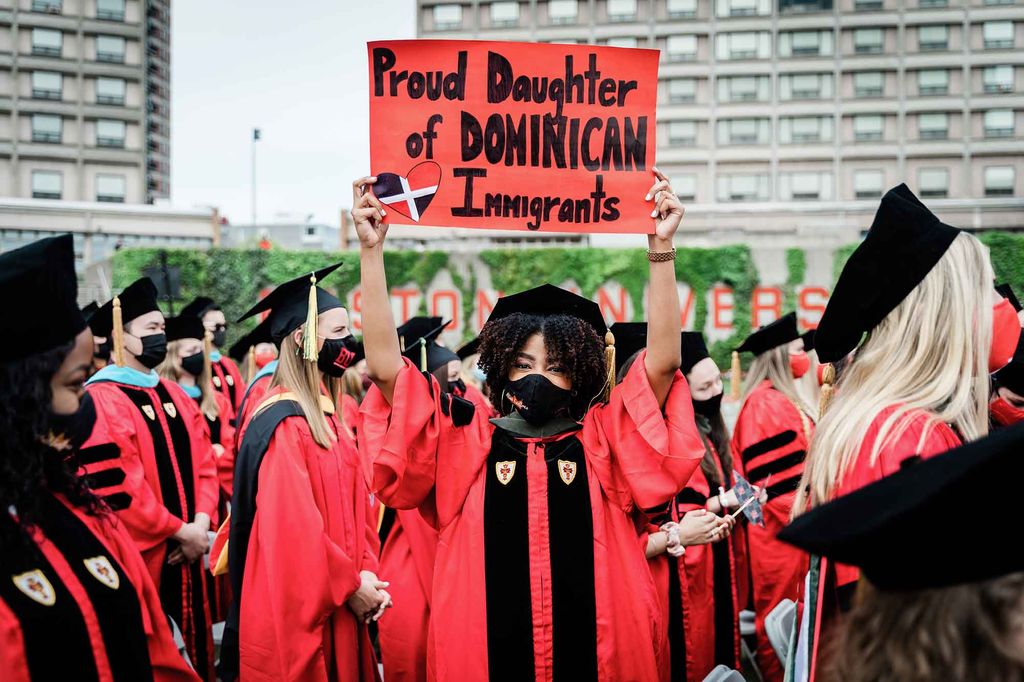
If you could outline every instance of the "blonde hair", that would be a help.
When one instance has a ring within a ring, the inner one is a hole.
[[[199,406],[201,411],[207,419],[214,420],[219,417],[220,411],[212,384],[212,371],[209,353],[204,339],[204,347],[203,354],[204,360],[203,371],[195,380],[201,394]],[[186,339],[182,339],[168,342],[166,358],[156,369],[160,376],[174,382],[179,382],[181,377],[186,373],[182,366],[179,352]]]
[[[987,434],[989,377],[987,364],[991,337],[991,292],[993,273],[986,248],[975,237],[963,232],[918,286],[871,331],[838,381],[835,399],[820,421],[814,436],[794,506],[794,514],[829,500],[857,458],[865,432],[885,407],[897,406],[881,425],[869,457],[874,464],[883,448],[901,435],[909,425],[909,413],[923,411],[929,416],[926,431],[941,423],[951,424],[967,442]]]
[[[320,402],[321,390],[321,375],[316,362],[303,360],[302,347],[295,342],[293,335],[289,334],[282,340],[277,367],[272,378],[269,391],[280,386],[293,394],[308,424],[314,441],[323,448],[330,448],[336,437],[327,420]],[[335,397],[333,389],[330,396]]]
[[[816,412],[803,398],[797,388],[792,372],[789,356],[789,344],[784,344],[756,356],[750,366],[745,380],[743,392],[743,400],[744,404],[751,394],[764,380],[768,380],[774,389],[786,396],[797,408],[811,418],[815,418]]]

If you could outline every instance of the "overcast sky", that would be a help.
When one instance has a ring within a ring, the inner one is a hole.
[[[339,209],[350,204],[350,182],[368,169],[367,73],[365,43],[369,40],[415,37],[415,0],[182,0],[175,0],[172,11],[172,205],[179,207],[216,206],[233,224],[251,222],[251,140],[253,127],[262,129],[262,139],[257,144],[257,218],[264,222],[314,215],[315,221],[337,224]]]

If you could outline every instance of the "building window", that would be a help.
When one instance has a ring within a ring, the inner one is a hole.
[[[634,21],[636,18],[637,8],[637,4],[636,0],[607,0],[608,17],[611,22],[621,22]]]
[[[717,177],[717,198],[719,202],[740,201],[766,201],[768,197],[768,175],[761,173],[744,173],[723,175]]]
[[[519,3],[514,1],[508,2],[493,2],[490,6],[490,17],[491,25],[495,27],[514,27],[518,25],[520,8]]]
[[[834,9],[832,0],[779,0],[779,8],[781,13],[793,13],[827,11]]]
[[[695,121],[670,121],[668,125],[668,140],[670,144],[681,146],[692,146],[696,145],[697,125]]]
[[[739,32],[719,34],[717,38],[717,58],[723,60],[733,60],[763,58],[768,58],[768,45],[769,37],[766,32]]]
[[[123,106],[125,104],[126,86],[126,81],[123,79],[100,77],[96,78],[96,104],[102,104]]]
[[[948,139],[949,131],[949,117],[947,113],[922,113],[918,115],[918,130],[920,139],[937,140],[941,140]]]
[[[827,99],[833,97],[833,79],[831,74],[807,73],[800,74],[784,74],[779,77],[779,98],[785,101],[792,100]]]
[[[32,97],[37,99],[62,100],[62,75],[56,72],[38,71],[34,71],[31,76],[32,84]]]
[[[854,30],[853,37],[855,53],[860,54],[876,54],[883,52],[884,42],[884,33],[883,29],[875,28],[864,28]]]
[[[688,61],[695,60],[697,55],[697,35],[672,35],[667,38],[666,47],[669,61]]]
[[[721,17],[753,16],[760,15],[768,15],[771,11],[771,6],[769,0],[716,0],[716,16]]]
[[[669,103],[673,104],[677,104],[693,102],[696,100],[696,79],[692,78],[680,78],[668,80]]]
[[[121,22],[125,21],[125,0],[96,0],[96,19]]]
[[[949,0],[919,0],[917,5],[921,8],[936,8],[947,7],[949,3]]]
[[[779,198],[784,201],[801,201],[830,200],[832,196],[832,173],[825,172],[801,171],[803,172],[788,172],[779,174]]]
[[[1012,92],[1014,88],[1014,67],[1011,65],[998,65],[984,68],[983,75],[984,92],[989,94],[996,93],[1003,93]]]
[[[855,199],[873,199],[881,197],[884,183],[884,173],[880,170],[858,170],[853,174]]]
[[[98,202],[119,203],[123,203],[125,199],[126,180],[124,175],[114,175],[98,174],[96,177],[96,199]]]
[[[62,173],[57,171],[33,170],[31,174],[32,198],[43,199],[61,199],[62,195]]]
[[[1005,109],[986,111],[983,116],[983,122],[984,134],[986,138],[1008,137],[1013,136],[1015,125],[1014,117],[1015,115],[1013,110]]]
[[[673,19],[694,18],[697,14],[697,4],[696,0],[667,0],[667,6],[668,18]]]
[[[983,23],[983,36],[985,49],[999,49],[1012,48],[1014,45],[1014,23],[1011,21],[993,21]]]
[[[778,54],[782,57],[807,56],[827,56],[832,54],[833,37],[831,32],[823,31],[794,31],[792,32],[780,32],[779,37]]]
[[[917,75],[919,95],[944,95],[948,94],[949,86],[949,72],[945,69],[920,70]]]
[[[945,168],[921,168],[918,173],[919,192],[922,198],[944,198],[948,196],[949,178],[949,171]]]
[[[434,5],[433,12],[433,16],[434,30],[440,31],[447,30],[454,30],[462,27],[462,6],[457,4]]]
[[[862,72],[857,72],[853,74],[854,93],[856,97],[881,97],[884,93],[885,76],[883,72],[877,71],[866,71]]]
[[[769,76],[732,76],[730,77],[721,77],[718,81],[718,100],[724,102],[737,102],[768,101],[770,81]]]
[[[31,9],[35,12],[41,12],[53,14],[61,14],[62,10],[62,0],[32,0]]]
[[[984,169],[984,188],[986,197],[1012,196],[1014,194],[1015,174],[1015,169],[1011,166],[989,166]]]
[[[883,9],[883,0],[855,0],[855,11],[877,11]]]
[[[984,5],[992,6],[993,5],[1010,5],[1015,4],[1016,0],[984,0]]]
[[[31,50],[33,55],[60,57],[62,53],[62,41],[63,33],[59,30],[55,30],[40,28],[33,28],[31,32]]]
[[[696,195],[697,175],[690,173],[688,174],[674,175],[672,185],[679,199],[685,201],[694,202]]]
[[[921,51],[939,51],[948,49],[949,37],[948,27],[945,25],[932,25],[918,27],[918,46]]]
[[[803,143],[823,143],[833,141],[833,118],[826,116],[798,116],[796,117],[782,117],[779,121],[779,141],[784,144]]]
[[[96,146],[101,147],[120,148],[124,148],[125,144],[126,130],[126,122],[118,120],[100,119],[96,121]]]
[[[638,39],[635,37],[614,37],[608,38],[605,43],[607,46],[625,48],[636,48],[638,44]]]
[[[878,141],[883,139],[884,127],[884,116],[876,114],[866,114],[853,116],[854,136],[856,141]]]
[[[768,144],[768,118],[743,118],[741,119],[727,119],[718,121],[718,144],[723,145],[756,144]]]
[[[62,139],[62,119],[60,115],[40,114],[33,114],[31,117],[31,129],[32,141],[38,143],[60,143]]]
[[[96,50],[96,60],[101,62],[124,63],[125,59],[126,43],[125,38],[117,36],[97,35],[95,40]]]
[[[549,0],[548,5],[548,13],[549,21],[553,24],[572,24],[577,22],[578,14],[578,0]]]

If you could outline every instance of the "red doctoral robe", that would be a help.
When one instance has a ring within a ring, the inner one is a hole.
[[[211,363],[212,376],[211,378],[214,388],[220,392],[228,399],[234,413],[240,408],[245,391],[245,383],[237,364],[229,356],[221,355],[219,360]]]
[[[658,680],[664,630],[658,600],[632,513],[662,506],[688,481],[705,451],[694,424],[689,390],[683,376],[677,373],[663,415],[647,380],[642,355],[623,383],[613,389],[610,404],[594,406],[584,418],[582,429],[543,439],[518,436],[496,426],[478,409],[466,425],[457,426],[449,415],[456,413],[434,379],[424,377],[408,360],[397,378],[392,406],[374,386],[363,401],[360,446],[373,455],[374,483],[384,503],[399,509],[418,509],[439,528],[431,604],[435,605],[428,648],[428,676],[438,681]]]
[[[103,380],[89,383],[87,388],[95,403],[100,427],[86,445],[96,445],[102,433],[118,448],[118,457],[94,462],[82,461],[91,477],[108,468],[120,469],[124,475],[120,488],[132,499],[127,507],[118,511],[141,554],[160,593],[165,610],[181,629],[191,661],[204,679],[214,680],[211,622],[203,561],[170,565],[166,557],[177,544],[171,537],[186,521],[191,522],[197,513],[205,513],[216,523],[219,491],[215,459],[205,418],[196,405],[177,384],[161,379],[155,387],[149,388]]]
[[[367,518],[370,505],[369,494],[357,450],[339,420],[333,415],[326,415],[337,440],[326,450],[317,445],[303,416],[290,416],[282,420],[273,432],[258,471],[256,510],[248,543],[240,602],[239,660],[241,681],[366,681],[379,679],[366,625],[358,621],[345,603],[361,584],[360,570],[378,571],[379,540]],[[279,386],[266,395],[266,399],[287,392]],[[256,414],[249,426],[254,430],[261,414]]]
[[[753,485],[767,486],[768,502],[763,506],[765,526],[747,525],[748,556],[756,618],[757,652],[758,666],[767,681],[781,682],[784,672],[782,666],[766,635],[764,619],[778,603],[787,598],[796,601],[808,567],[808,558],[805,553],[776,539],[777,533],[789,523],[793,501],[803,470],[804,461],[813,432],[813,421],[766,380],[752,391],[742,406],[734,428],[732,447],[735,468]]]
[[[990,403],[990,412],[991,422],[994,428],[1003,428],[1024,420],[1024,410],[1015,407],[1000,396],[995,396]]]
[[[157,591],[133,541],[122,524],[110,513],[95,516],[70,504],[62,495],[45,495],[30,546],[0,546],[0,674],[5,682],[22,682],[55,680],[134,682],[153,680],[160,682],[190,682],[198,679],[177,652]],[[0,519],[5,531],[14,531],[15,521],[5,510]]]

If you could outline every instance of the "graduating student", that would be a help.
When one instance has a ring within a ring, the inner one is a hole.
[[[176,382],[163,379],[153,370],[165,359],[167,346],[163,316],[158,307],[155,287],[149,279],[142,277],[97,311],[91,325],[113,341],[113,364],[97,372],[86,385],[109,438],[119,451],[118,464],[126,475],[121,487],[131,498],[130,504],[117,513],[132,535],[160,592],[165,611],[180,627],[191,662],[203,679],[213,680],[213,653],[211,624],[202,558],[208,547],[207,532],[216,516],[219,490],[215,458],[205,418],[197,405]],[[86,463],[87,472],[103,466],[105,462]]]
[[[180,315],[184,317],[195,317],[200,319],[205,327],[213,336],[214,349],[211,354],[212,372],[212,385],[229,399],[232,409],[237,411],[240,406],[245,385],[237,364],[229,357],[222,355],[220,351],[226,344],[227,323],[223,311],[211,298],[200,296],[183,308]]]
[[[462,363],[460,375],[456,378],[461,382],[462,386],[456,385],[455,392],[458,396],[459,389],[463,390],[462,396],[475,404],[478,408],[491,412],[491,416],[497,416],[489,399],[484,392],[486,388],[485,382],[486,378],[477,365],[479,357],[479,348],[480,342],[479,337],[476,337],[462,346],[455,352]]]
[[[750,482],[766,489],[767,501],[763,507],[765,526],[748,525],[746,529],[757,640],[757,663],[766,680],[782,680],[782,666],[767,637],[763,620],[782,599],[796,600],[807,566],[807,558],[801,552],[776,540],[776,534],[788,522],[814,428],[813,409],[801,399],[794,382],[810,369],[794,312],[752,333],[737,350],[754,354],[744,389],[744,399],[734,427],[731,451],[738,455],[733,466]]]
[[[230,348],[228,354],[239,366],[242,371],[243,379],[250,384],[258,371],[277,359],[277,349],[270,337],[266,321],[265,319],[250,332],[234,343]]]
[[[157,591],[129,533],[79,475],[78,450],[95,428],[95,406],[81,387],[91,369],[94,339],[76,305],[77,288],[72,236],[66,235],[40,241],[0,255],[0,297],[5,302],[0,338],[0,504],[0,675],[7,682],[63,680],[164,681],[184,682],[198,679],[177,652]]]
[[[1000,369],[1010,358],[1020,336],[1020,324],[1010,303],[994,293],[988,251],[974,236],[941,222],[902,184],[884,195],[868,234],[844,267],[816,333],[816,346],[821,362],[835,362],[854,352],[854,358],[840,376],[835,396],[819,423],[795,510],[799,512],[850,492],[899,470],[909,458],[926,458],[988,433],[989,374]],[[859,574],[855,568],[821,562],[818,601],[816,631],[828,627],[831,614],[847,609]],[[812,656],[827,633],[819,632],[811,651]]]
[[[1024,333],[1023,331],[1013,356],[1008,364],[993,375],[992,399],[989,406],[991,427],[1001,428],[1024,420]],[[1020,317],[1022,313],[1021,304],[1008,285],[1000,285],[996,287],[998,293],[1008,300]]]
[[[925,461],[913,461],[901,470],[802,515],[780,533],[780,538],[816,555],[857,567],[863,574],[853,610],[846,616],[831,663],[818,678],[848,682],[972,682],[976,680],[1024,680],[1024,553],[1007,546],[1006,523],[980,523],[970,514],[949,513],[963,506],[964,500],[987,499],[986,510],[992,519],[1013,520],[1019,518],[1019,501],[1015,494],[992,494],[993,481],[1020,481],[1024,476],[1024,425],[1019,424]],[[950,539],[955,537],[955,551],[950,551]]]
[[[242,398],[241,404],[236,414],[236,443],[240,445],[241,436],[256,407],[261,403],[278,365],[277,347],[272,338],[270,332],[271,322],[268,316],[244,339],[251,349],[250,356],[255,356],[254,361],[257,369],[250,377]],[[256,347],[264,347],[268,344],[274,349],[273,358],[264,350],[260,356],[256,354]],[[265,359],[263,365],[258,363]]]
[[[109,364],[112,342],[110,339],[94,336],[93,340],[94,344],[92,367],[90,371],[90,375]],[[88,304],[81,309],[81,313],[87,324],[100,306],[94,301]]]
[[[689,391],[679,369],[679,304],[673,264],[673,239],[683,211],[666,178],[659,177],[650,194],[654,208],[650,246],[650,343],[624,381],[607,394],[614,368],[614,351],[597,304],[548,284],[500,299],[481,333],[480,363],[502,417],[492,421],[471,402],[441,390],[441,384],[402,356],[391,313],[383,256],[385,210],[372,193],[373,177],[354,182],[354,220],[361,244],[362,319],[369,374],[375,384],[363,402],[360,447],[373,456],[374,485],[386,506],[418,510],[440,530],[431,604],[444,606],[446,616],[431,618],[427,675],[441,682],[499,680],[657,680],[664,635],[657,597],[634,520],[638,510],[662,506],[686,483],[705,450],[694,425]]]
[[[365,621],[378,618],[391,601],[376,573],[379,541],[368,519],[370,500],[365,473],[353,441],[337,417],[336,406],[326,392],[325,379],[340,377],[358,352],[358,344],[349,332],[347,312],[337,298],[315,285],[341,265],[335,265],[282,284],[247,313],[245,318],[269,309],[271,336],[281,349],[280,360],[268,392],[248,423],[237,458],[227,558],[235,600],[228,617],[222,649],[222,679],[252,681],[377,680],[377,669]]]

